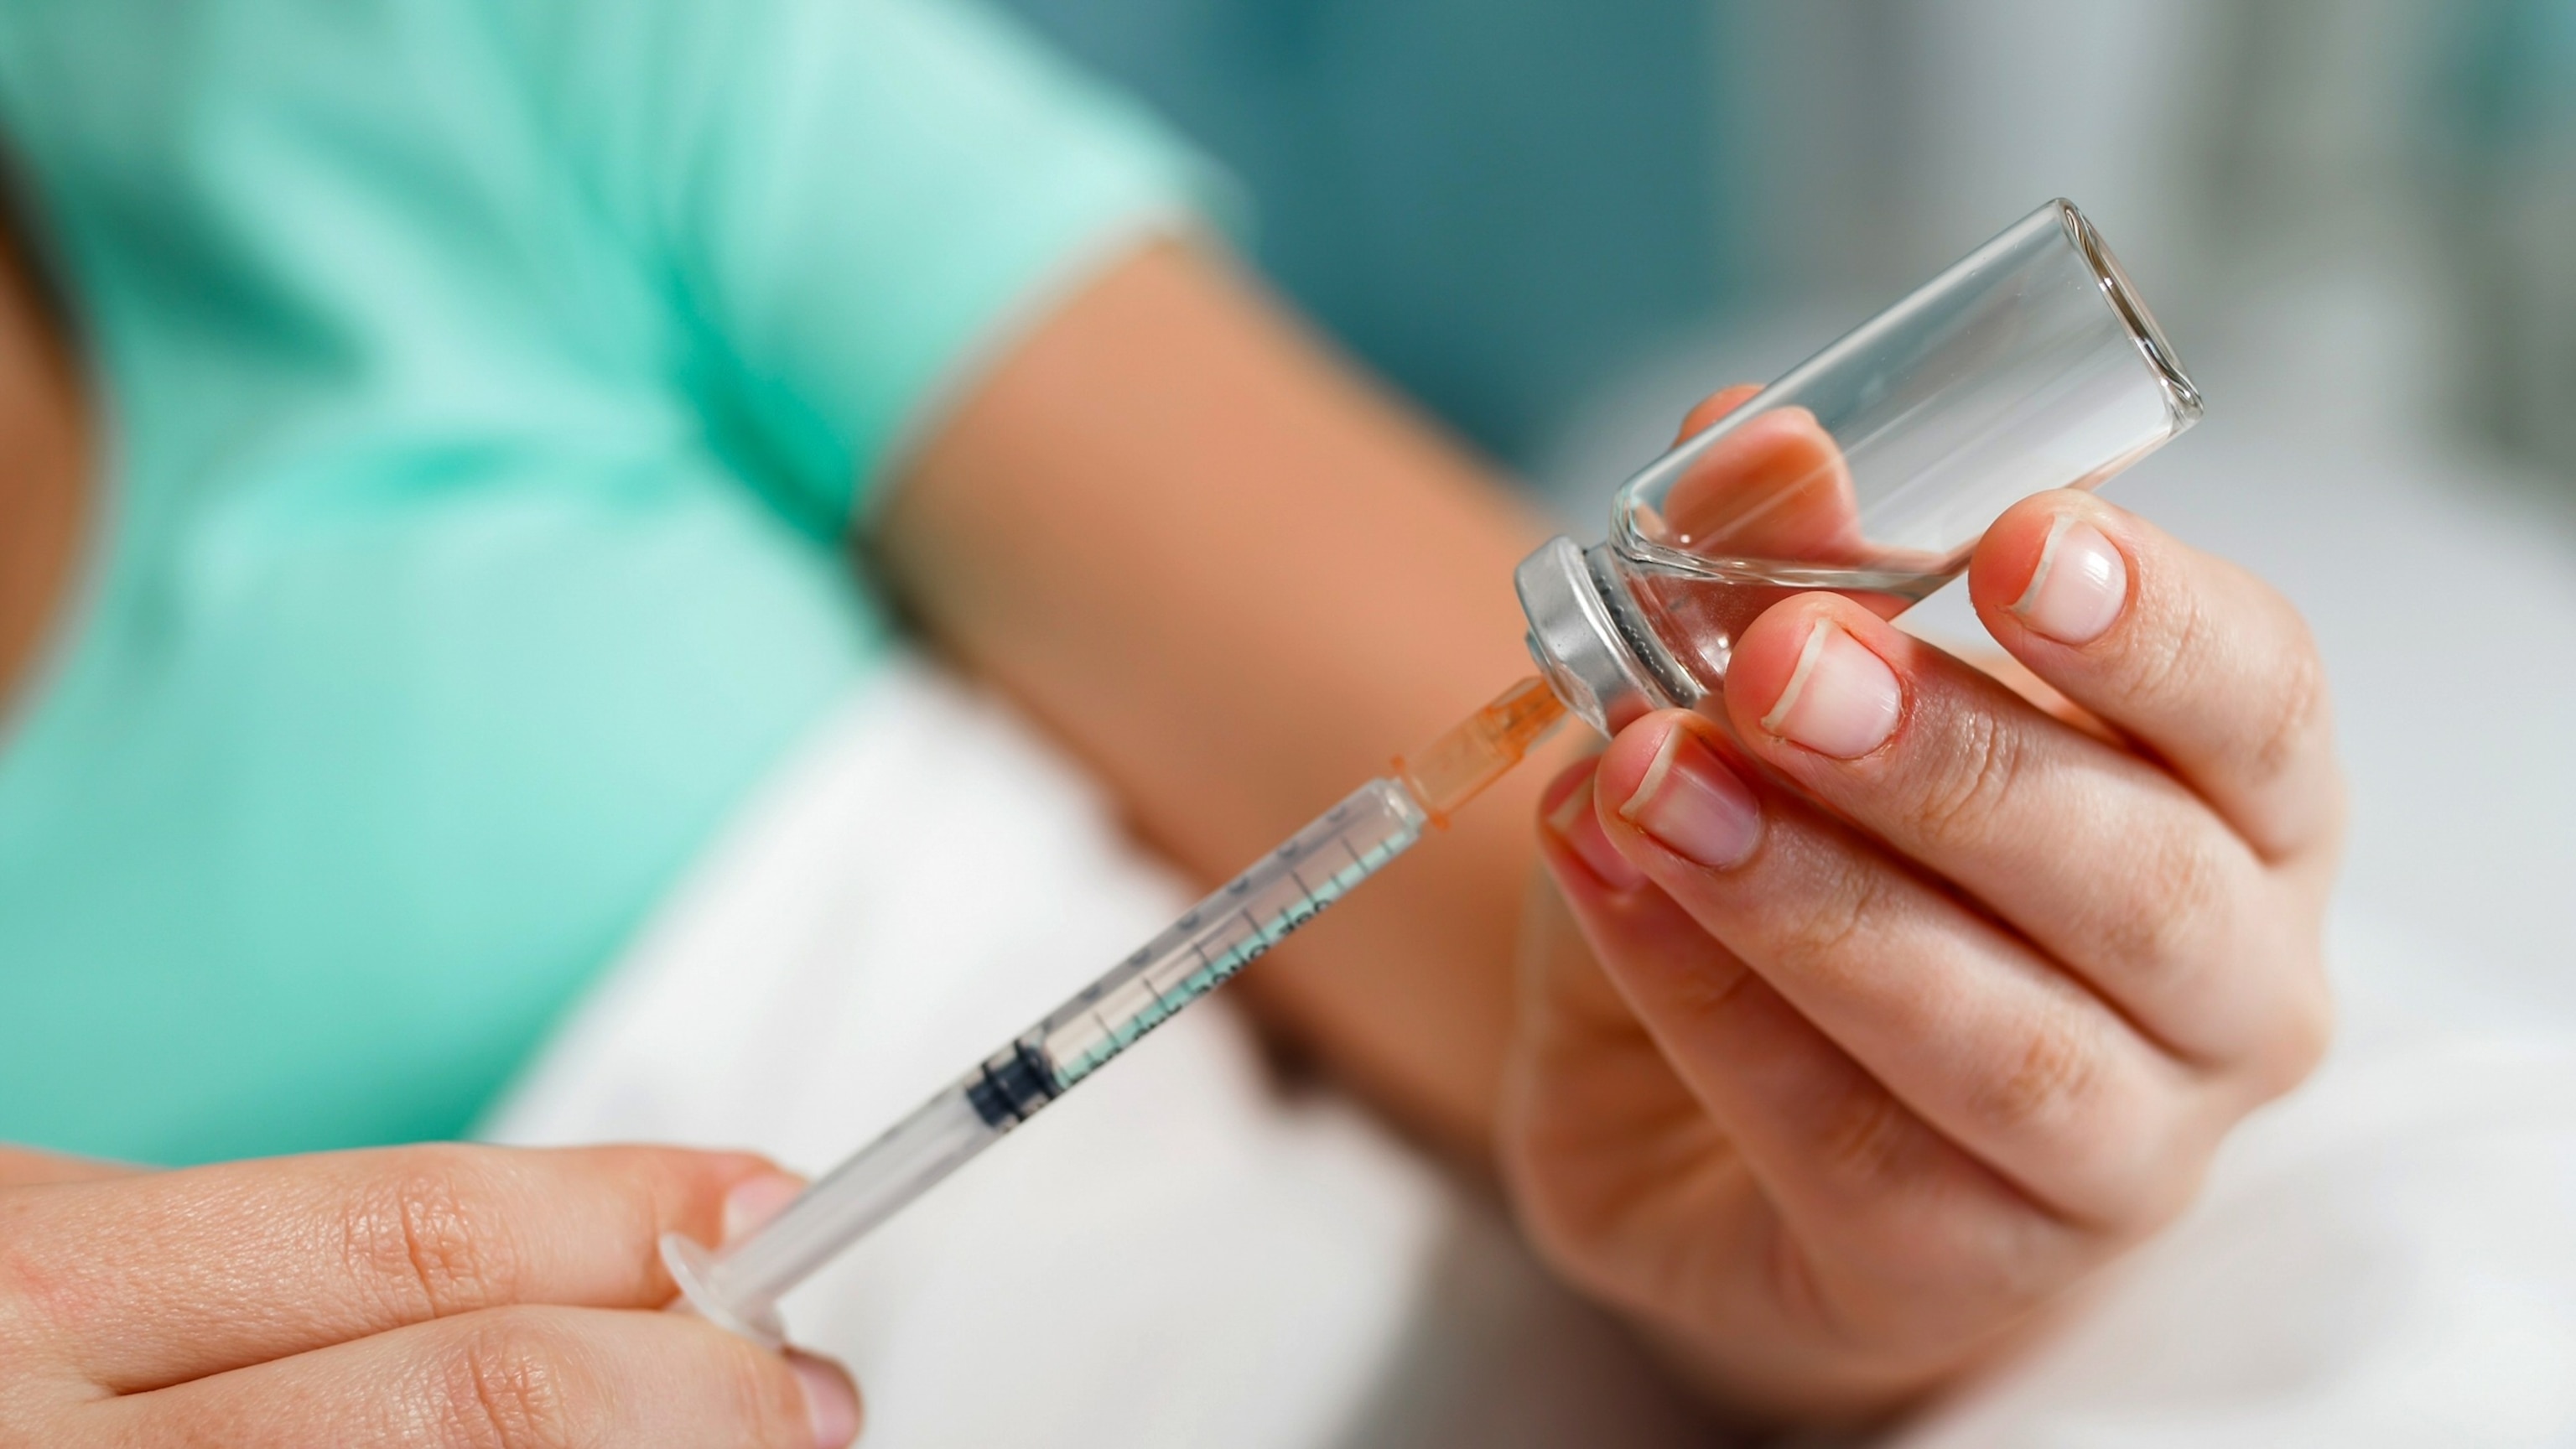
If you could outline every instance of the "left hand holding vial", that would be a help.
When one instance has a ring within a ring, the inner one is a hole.
[[[2089,1275],[2183,1210],[2226,1131],[2312,1070],[2330,1029],[2320,930],[2343,818],[2322,668],[2306,629],[2286,601],[2254,578],[2089,495],[2059,491],[2024,501],[1990,528],[1969,569],[1972,602],[2003,649],[2078,708],[2044,707],[1841,596],[1806,593],[1772,607],[1738,641],[1722,702],[1644,717],[1547,792],[1541,845],[1564,906],[1541,903],[1501,1153],[1522,1217],[1544,1253],[1574,1281],[1648,1325],[1738,1407],[1802,1422],[1886,1413],[2008,1348]]]

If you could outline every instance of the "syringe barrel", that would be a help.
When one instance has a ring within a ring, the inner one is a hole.
[[[753,1236],[712,1257],[691,1244],[666,1239],[663,1253],[688,1300],[712,1320],[767,1341],[779,1336],[774,1304],[780,1296],[993,1142],[1187,1006],[1230,978],[1421,838],[1430,818],[1402,783],[1381,778],[1361,787],[1055,1010],[817,1182]]]
[[[1006,1090],[1015,1065],[1043,1061],[1056,1093],[1069,1088],[1187,1005],[1230,978],[1419,839],[1429,817],[1401,783],[1381,778],[1365,784],[1187,913],[987,1062],[995,1102],[1026,1101],[1026,1093]],[[1017,1114],[1023,1120],[1040,1102]]]
[[[737,1319],[755,1323],[766,1317],[777,1299],[848,1246],[955,1170],[1009,1129],[991,1124],[971,1105],[962,1084],[942,1091],[798,1196],[780,1215],[734,1249],[719,1257],[706,1285]]]

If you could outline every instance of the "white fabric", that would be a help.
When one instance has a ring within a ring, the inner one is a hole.
[[[1251,1040],[1221,999],[1184,1016],[825,1272],[786,1304],[797,1337],[853,1363],[869,1400],[870,1446],[1664,1445],[1706,1441],[1621,1334],[1540,1277],[1492,1218],[1342,1104],[1281,1098],[1265,1081]],[[2188,1220],[2117,1272],[2047,1345],[1898,1438],[1907,1446],[2576,1445],[2576,1056],[2562,1040],[2466,1027],[2386,935],[2346,921],[2337,949],[2353,988],[2346,1039],[2321,1080],[2238,1135]],[[870,686],[743,817],[498,1117],[491,1135],[520,1143],[642,1139],[760,1148],[809,1173],[826,1167],[1169,919],[1184,894],[1126,847],[1091,789],[997,709],[909,665]]]

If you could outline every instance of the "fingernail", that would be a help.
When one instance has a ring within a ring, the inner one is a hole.
[[[1595,809],[1594,779],[1586,774],[1545,817],[1550,828],[1609,890],[1623,892],[1643,884],[1647,877],[1616,850],[1600,824]]]
[[[1749,788],[1715,754],[1683,728],[1672,727],[1631,797],[1619,808],[1621,815],[1677,854],[1709,868],[1731,866],[1748,857],[1760,835],[1760,808]]]
[[[789,1365],[800,1383],[817,1449],[842,1449],[854,1441],[860,1424],[860,1404],[854,1383],[844,1371],[831,1362],[791,1349],[785,1354]]]
[[[2011,608],[2039,632],[2062,643],[2081,646],[2103,635],[2117,618],[2126,600],[2127,578],[2124,557],[2103,533],[2066,512],[2055,519],[2028,587]]]
[[[777,1216],[804,1189],[803,1179],[781,1172],[767,1172],[739,1183],[728,1192],[724,1203],[722,1225],[724,1243],[730,1244],[750,1234]]]
[[[1789,681],[1770,712],[1759,722],[1765,731],[1829,756],[1850,760],[1866,754],[1886,741],[1898,721],[1904,696],[1896,677],[1885,661],[1838,626],[1820,619],[1811,631]]]

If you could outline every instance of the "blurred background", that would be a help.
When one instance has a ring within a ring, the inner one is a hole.
[[[2177,343],[2210,403],[2204,425],[2111,486],[2113,498],[2273,579],[2309,613],[2334,675],[2356,814],[2337,928],[2408,964],[2403,987],[2474,1011],[2576,1013],[2576,750],[2576,167],[2576,0],[1253,0],[1003,0],[1068,49],[1138,90],[1227,165],[1257,201],[1254,260],[1342,342],[1539,490],[1580,536],[1598,536],[1610,488],[1663,447],[1686,403],[1724,382],[1773,376],[2054,194],[2072,197],[2097,220]],[[1953,589],[1918,613],[1920,631],[1950,641],[1977,628]]]

